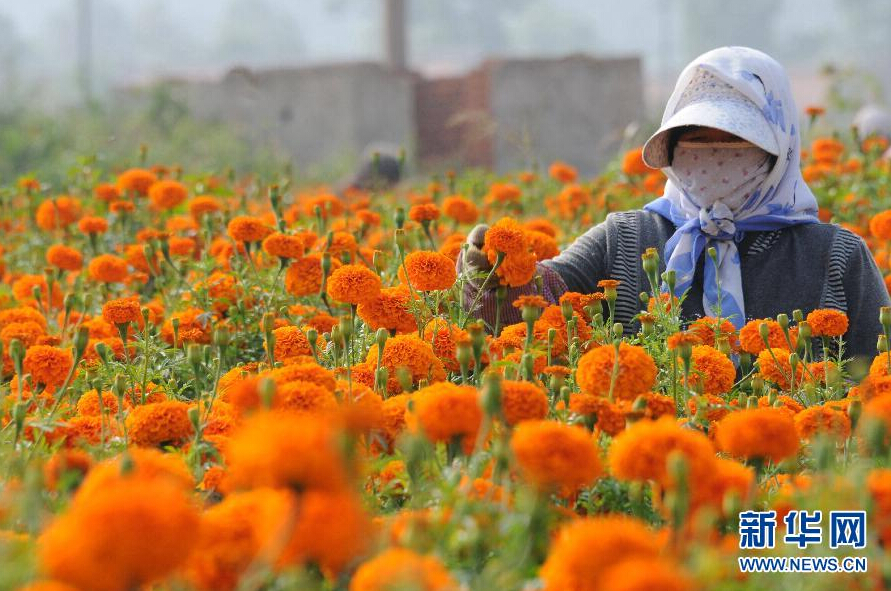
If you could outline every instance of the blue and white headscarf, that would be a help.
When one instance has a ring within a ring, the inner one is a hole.
[[[655,212],[672,221],[677,229],[665,246],[666,267],[677,272],[675,295],[680,296],[691,286],[698,259],[708,247],[714,246],[717,252],[717,270],[710,259],[704,264],[703,304],[706,315],[717,316],[719,279],[721,316],[740,328],[746,321],[739,253],[736,246],[746,231],[774,230],[800,224],[817,223],[817,201],[800,174],[800,139],[797,113],[788,79],[781,65],[763,52],[743,47],[723,47],[703,54],[684,69],[663,114],[663,124],[675,113],[679,99],[699,69],[705,69],[755,103],[774,132],[779,149],[775,165],[761,186],[739,207],[732,211],[725,207],[704,217],[718,216],[722,219],[701,219],[701,211],[682,191],[680,182],[669,166],[662,169],[668,178],[663,196],[647,204],[645,209]]]

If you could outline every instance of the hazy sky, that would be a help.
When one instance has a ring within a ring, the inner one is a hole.
[[[710,0],[410,0],[410,55],[412,66],[429,73],[452,73],[470,68],[490,55],[550,55],[581,51],[598,55],[641,55],[650,95],[660,97],[683,65],[699,53],[721,44],[748,44],[769,51],[800,79],[804,94],[823,64],[867,66],[886,87],[891,76],[886,37],[891,27],[891,0],[757,0],[725,2]],[[263,67],[356,59],[379,59],[381,52],[380,0],[93,0],[93,86],[100,96],[105,89],[166,76],[218,76],[234,65]],[[76,0],[0,0],[0,82],[13,90],[22,87],[45,103],[76,100],[79,95],[76,83]]]

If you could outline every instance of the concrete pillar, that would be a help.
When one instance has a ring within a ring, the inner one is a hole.
[[[401,71],[407,69],[407,47],[406,36],[407,32],[406,13],[406,0],[384,0],[384,36],[386,65],[394,70]]]

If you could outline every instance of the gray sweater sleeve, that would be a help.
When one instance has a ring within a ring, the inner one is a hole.
[[[606,220],[596,225],[580,236],[565,250],[555,257],[541,263],[545,266],[559,274],[569,291],[584,293],[591,293],[597,290],[597,284],[600,280],[608,278],[609,269],[610,253],[615,251],[616,241],[615,233],[611,231],[612,219],[608,216]]]
[[[879,319],[879,309],[884,306],[891,306],[891,299],[881,274],[870,251],[862,239],[850,234],[857,243],[848,257],[842,282],[844,290],[849,320],[849,328],[846,337],[847,349],[845,357],[876,355],[877,336],[883,331]]]

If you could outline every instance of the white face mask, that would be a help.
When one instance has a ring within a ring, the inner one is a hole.
[[[742,206],[751,194],[759,188],[770,172],[775,158],[764,150],[748,142],[700,142],[678,141],[673,153],[671,168],[680,183],[680,187],[700,208],[707,209],[719,201],[732,211]]]

